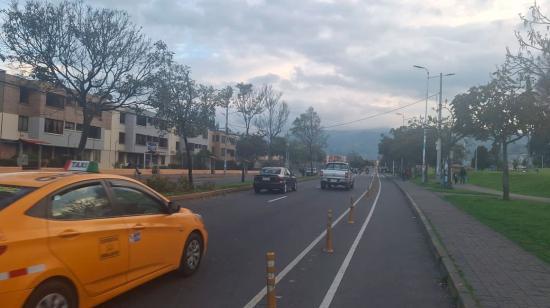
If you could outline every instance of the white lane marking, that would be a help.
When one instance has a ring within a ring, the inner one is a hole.
[[[319,308],[328,308],[332,301],[340,284],[353,256],[366,228],[372,217],[373,213],[378,201],[381,190],[381,183],[379,178],[379,189],[376,197],[372,207],[367,217],[348,252],[335,277],[324,298]]]
[[[283,199],[287,198],[289,196],[285,196],[281,197],[267,201],[269,203],[277,201]]]
[[[286,276],[306,255],[324,238],[326,234],[326,229],[316,238],[294,259],[276,276],[276,284]],[[256,306],[262,299],[267,293],[267,288],[263,287],[243,308],[252,308]],[[331,224],[333,228],[349,213],[349,207]],[[368,189],[361,194],[353,204],[355,206],[366,194]],[[372,186],[372,180],[371,183]]]

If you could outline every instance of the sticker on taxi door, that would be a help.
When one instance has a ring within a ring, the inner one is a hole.
[[[129,236],[129,242],[131,243],[135,243],[140,241],[141,239],[141,231],[134,231],[136,232],[132,232]]]
[[[99,239],[99,255],[101,260],[103,260],[119,256],[120,252],[120,244],[118,236],[111,236],[107,237],[104,237]]]

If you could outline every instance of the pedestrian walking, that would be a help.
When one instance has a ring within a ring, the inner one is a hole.
[[[461,167],[460,172],[460,184],[465,184],[466,178],[467,173],[465,167]]]
[[[455,186],[457,183],[458,185],[458,179],[459,181],[458,176],[458,175],[457,173],[453,173],[453,178]]]

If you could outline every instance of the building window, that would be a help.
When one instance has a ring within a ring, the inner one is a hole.
[[[18,131],[23,132],[28,132],[29,117],[20,115],[18,121]]]
[[[225,148],[221,148],[221,155],[219,156],[223,156],[221,157],[225,156]]]
[[[226,141],[226,136],[222,136],[221,139],[222,143],[225,143]]]
[[[119,144],[125,144],[125,133],[121,132],[119,132]]]
[[[163,156],[160,156],[160,163],[161,165],[165,165],[166,164],[166,160],[164,159],[167,157]]]
[[[82,131],[83,127],[83,124],[81,124],[77,123],[76,126],[76,131]]]
[[[146,145],[147,141],[147,136],[145,135],[140,134],[136,134],[136,138],[134,139],[136,139],[135,143],[138,145]]]
[[[90,126],[88,136],[88,138],[97,139],[101,139],[101,128],[99,127],[94,126]]]
[[[75,130],[76,126],[77,125],[73,122],[66,121],[65,124],[64,128],[68,130]]]
[[[29,104],[30,92],[31,91],[29,88],[25,87],[20,87],[20,103],[27,104]]]
[[[232,157],[236,156],[235,155],[235,151],[230,149],[228,149],[227,152],[228,155]]]
[[[138,115],[137,117],[136,124],[140,126],[146,126],[147,124],[147,118],[146,116],[142,116]]]
[[[61,95],[53,93],[47,93],[46,98],[46,105],[51,107],[60,108],[64,108],[65,101],[65,97]]]
[[[168,139],[166,138],[160,138],[159,141],[159,147],[166,148],[168,147]]]
[[[44,131],[48,133],[57,134],[63,134],[64,121],[51,119],[46,118],[45,120],[45,124]]]
[[[121,112],[120,115],[120,119],[119,123],[121,124],[125,124],[126,116],[126,114]]]

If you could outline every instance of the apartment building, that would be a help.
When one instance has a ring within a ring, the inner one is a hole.
[[[42,166],[61,166],[66,160],[74,157],[81,135],[83,118],[82,111],[75,101],[66,96],[63,91],[47,91],[43,83],[28,80],[0,71],[0,159],[10,161],[20,158],[33,164],[41,162]],[[84,154],[85,158],[90,160],[105,161],[105,145],[110,143],[111,120],[112,114],[108,112],[98,112],[92,119],[90,135],[87,141]]]
[[[217,130],[209,130],[208,135],[208,139],[211,145],[211,149],[210,150],[217,160],[224,161],[225,149],[227,149],[227,161],[233,162],[236,161],[236,143],[238,139],[238,136],[233,134],[226,134],[225,131]]]
[[[117,166],[131,166],[149,167],[153,165],[169,165],[177,150],[177,143],[179,138],[167,130],[163,121],[155,117],[154,113],[147,111],[140,112],[139,114],[131,110],[113,111],[112,124],[112,129],[113,135],[111,139],[113,143],[109,150],[116,158]]]
[[[0,72],[0,165],[32,165],[46,167],[62,167],[67,160],[76,158],[76,152],[81,136],[83,117],[82,108],[62,91],[53,91],[40,82],[26,79]],[[90,133],[84,150],[84,159],[98,161],[102,169],[130,166],[149,167],[153,165],[165,165],[182,166],[186,163],[182,156],[185,151],[184,143],[179,136],[174,135],[166,126],[161,119],[156,118],[154,113],[147,111],[137,113],[130,109],[118,111],[99,112],[93,117]],[[223,161],[226,147],[229,161],[235,161],[236,152],[236,135],[226,136],[224,132],[210,130],[201,135],[188,139],[188,144],[196,155],[202,150],[207,150],[214,155],[213,159]]]

